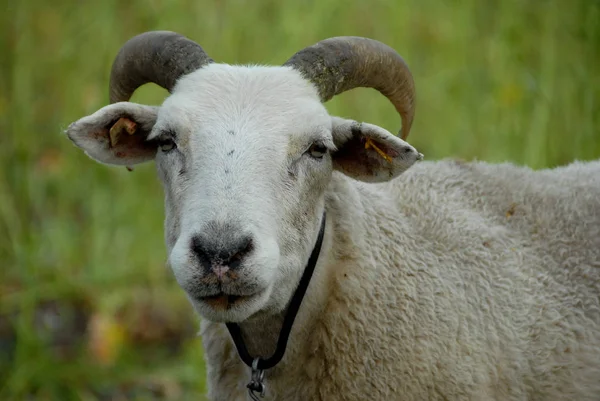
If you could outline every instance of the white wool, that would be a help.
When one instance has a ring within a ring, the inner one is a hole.
[[[286,400],[464,400],[599,400],[600,388],[600,162],[576,163],[551,170],[536,171],[511,165],[444,161],[419,163],[397,179],[385,184],[362,184],[336,174],[327,191],[326,206],[328,212],[327,251],[310,286],[283,362],[267,375],[269,399]],[[224,326],[203,321],[202,333],[208,366],[211,400],[243,400],[250,370],[241,363]],[[246,334],[257,343],[265,342],[258,324]]]

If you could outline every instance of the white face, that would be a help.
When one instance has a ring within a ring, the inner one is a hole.
[[[97,161],[114,164],[133,164],[154,158],[165,192],[165,239],[168,251],[168,261],[178,282],[200,315],[212,321],[242,321],[259,312],[276,313],[285,307],[302,273],[317,235],[324,207],[324,195],[334,169],[363,181],[384,181],[399,175],[422,156],[411,146],[379,127],[331,117],[319,100],[316,89],[296,72],[285,67],[240,67],[214,64],[183,77],[160,108],[123,103],[112,104],[70,126],[67,135]],[[108,146],[111,141],[107,128],[120,118],[137,124],[132,135],[116,133],[118,141]]]
[[[209,68],[182,78],[171,97],[161,107],[151,138],[174,138],[175,148],[157,153],[156,162],[166,195],[166,241],[169,252],[169,262],[178,281],[200,314],[211,320],[239,321],[262,309],[277,311],[289,296],[293,278],[299,272],[316,234],[323,205],[321,200],[332,171],[332,162],[327,150],[334,150],[331,132],[331,119],[310,86],[297,76],[267,69],[260,75],[250,68]]]

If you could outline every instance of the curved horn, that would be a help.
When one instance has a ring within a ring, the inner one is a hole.
[[[284,65],[289,66],[298,70],[317,87],[322,101],[327,101],[336,95],[354,88],[363,87],[368,87],[376,89],[392,103],[401,117],[402,121],[401,138],[405,139],[408,135],[414,118],[415,98],[414,80],[407,65],[401,56],[392,48],[376,40],[360,37],[334,37],[321,41],[294,54]]]
[[[128,101],[136,89],[148,82],[152,82],[166,89],[170,92],[174,86],[178,78],[214,61],[205,52],[201,46],[189,39],[177,33],[168,31],[150,31],[138,35],[130,39],[122,46],[113,63],[110,78],[109,95],[111,103],[122,101]]]

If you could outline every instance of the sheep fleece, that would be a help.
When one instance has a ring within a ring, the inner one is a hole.
[[[576,162],[559,168],[535,171],[523,166],[446,160],[418,163],[401,176],[385,184],[363,184],[335,172],[325,197],[328,220],[324,250],[294,327],[284,360],[266,374],[267,400],[600,400],[600,162]],[[202,320],[201,331],[207,363],[210,400],[248,400],[246,386],[251,372],[240,360],[224,325]],[[253,339],[257,342],[275,339]]]

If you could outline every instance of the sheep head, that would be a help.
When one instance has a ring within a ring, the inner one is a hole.
[[[127,42],[116,57],[111,74],[110,93],[111,104],[71,124],[66,133],[72,141],[94,160],[111,165],[131,165],[154,160],[165,192],[165,236],[169,263],[177,280],[198,312],[208,320],[239,322],[259,313],[277,313],[285,308],[299,279],[316,238],[324,206],[324,194],[335,171],[361,181],[382,182],[398,176],[423,157],[412,146],[380,127],[328,115],[323,103],[335,95],[356,87],[373,87],[390,99],[402,117],[402,137],[408,136],[414,113],[414,84],[408,68],[400,56],[387,46],[369,39],[349,37],[329,39],[298,52],[282,66],[234,66],[215,63],[200,46],[176,33],[160,31],[141,34]],[[161,106],[147,106],[128,102],[137,87],[151,81],[169,90],[170,94]]]

